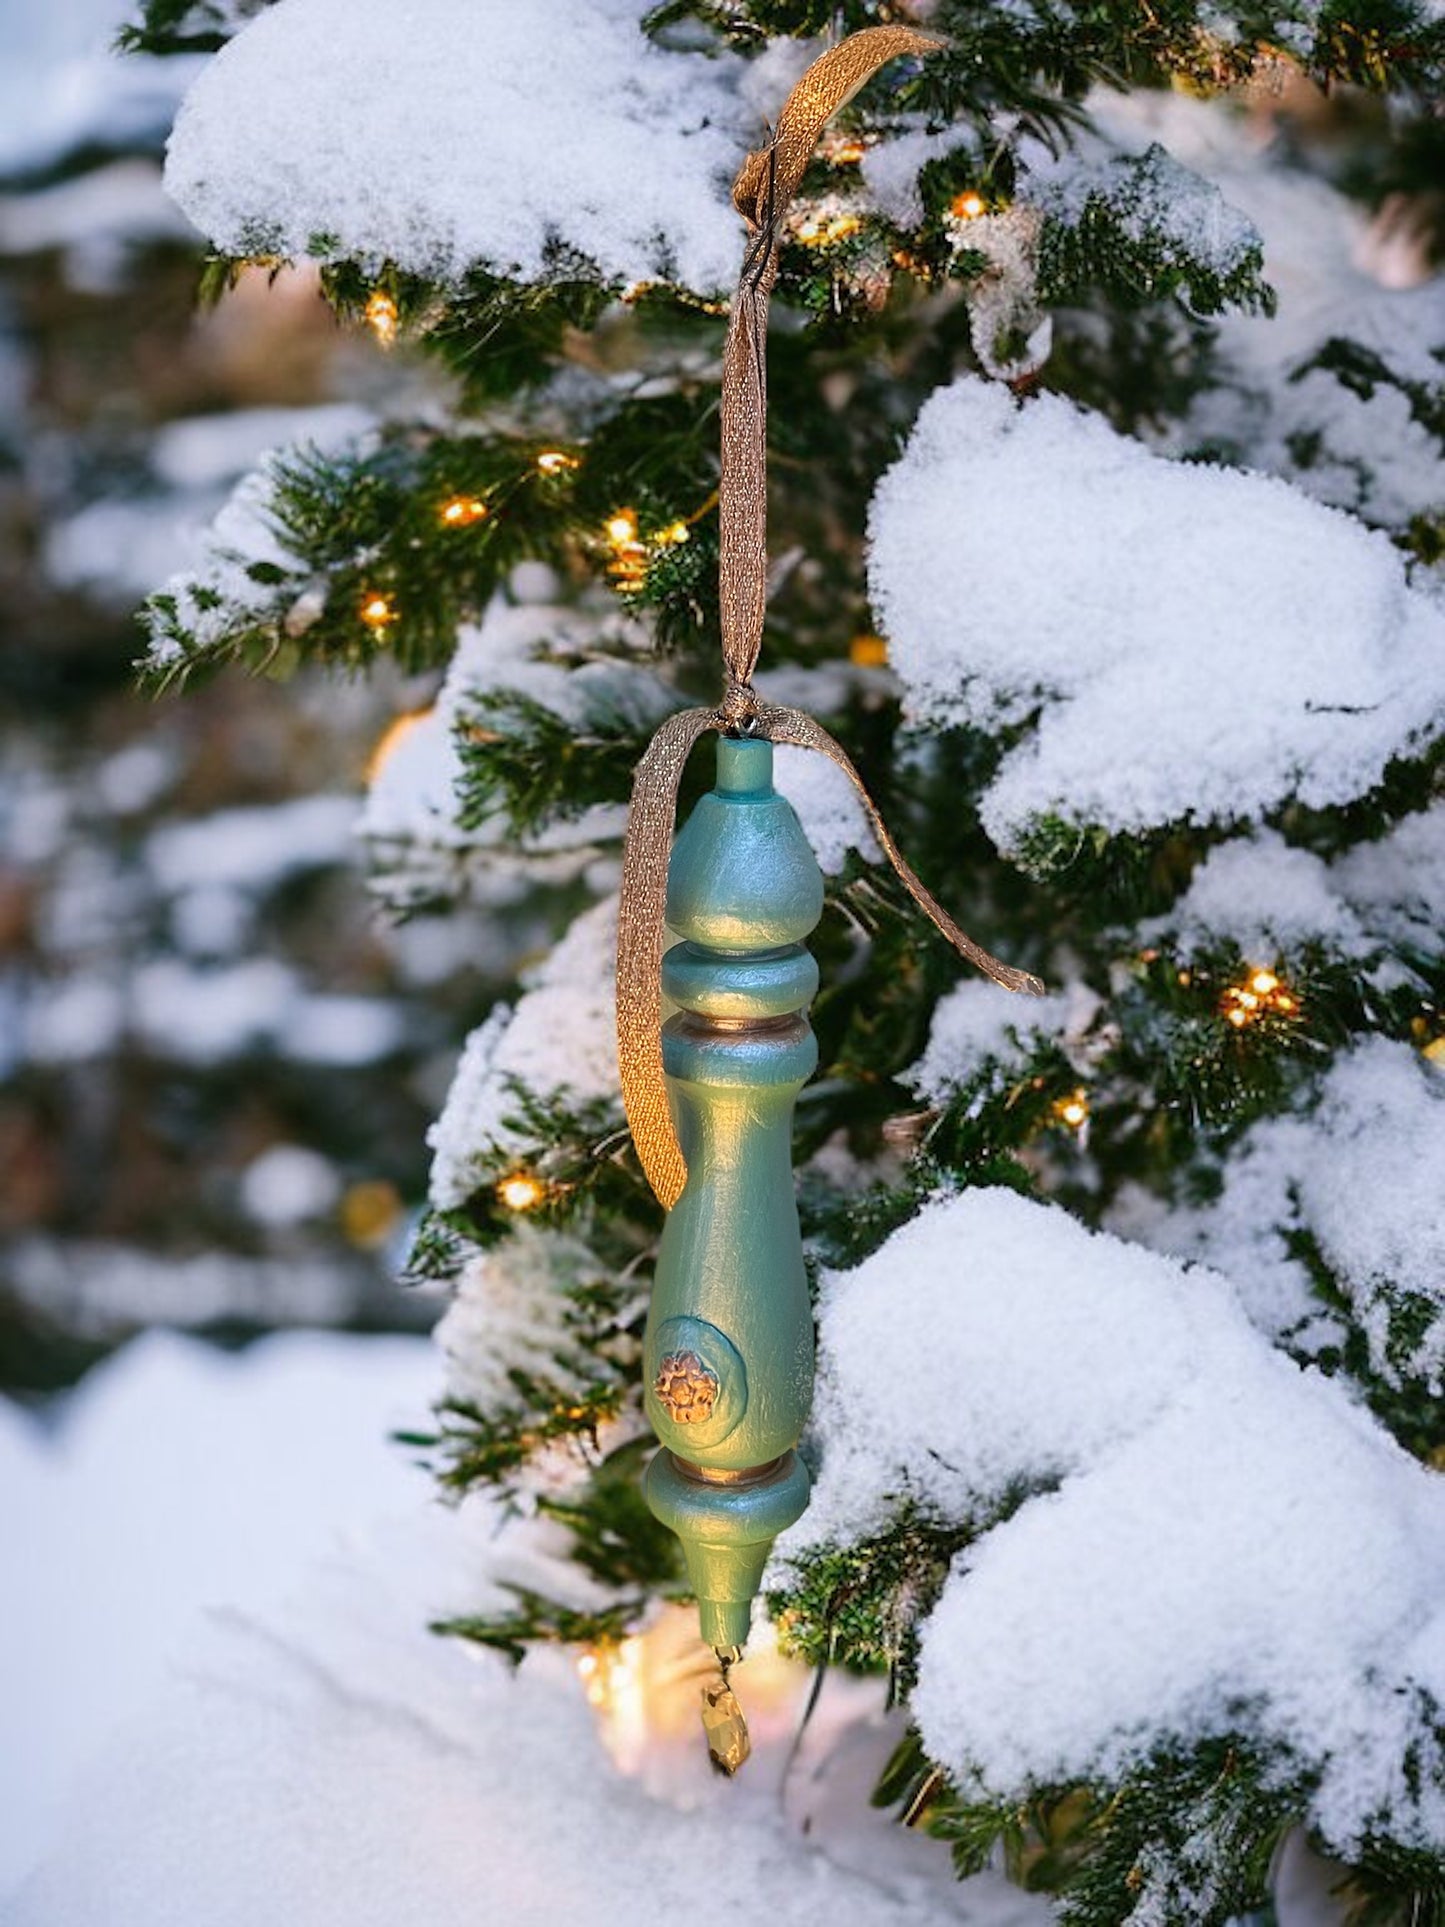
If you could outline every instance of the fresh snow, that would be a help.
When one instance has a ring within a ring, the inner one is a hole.
[[[1327,1072],[1311,1111],[1265,1119],[1254,1125],[1223,1162],[1221,1195],[1209,1205],[1164,1214],[1138,1231],[1155,1246],[1218,1266],[1237,1279],[1252,1317],[1271,1335],[1307,1355],[1338,1351],[1345,1333],[1341,1322],[1314,1293],[1301,1238],[1311,1241],[1348,1302],[1351,1322],[1365,1337],[1370,1369],[1388,1384],[1414,1377],[1437,1395],[1445,1390],[1445,1230],[1439,1209],[1438,1174],[1445,1170],[1445,1071],[1400,1042],[1375,1037],[1340,1055]]]
[[[496,727],[479,705],[485,697],[510,694],[545,708],[576,729],[605,716],[639,729],[655,727],[676,704],[676,697],[642,661],[627,661],[628,654],[640,656],[647,638],[637,623],[612,610],[603,615],[550,602],[514,602],[498,595],[479,624],[463,626],[441,691],[434,706],[410,720],[374,773],[360,827],[361,835],[378,845],[396,845],[422,856],[486,848],[505,861],[507,853],[542,856],[621,839],[626,808],[603,805],[550,823],[539,834],[520,835],[501,808],[470,830],[460,825],[458,787],[464,774],[456,737],[469,726]]]
[[[824,1277],[815,1432],[821,1466],[811,1510],[779,1547],[783,1564],[814,1547],[878,1532],[906,1505],[982,1533],[957,1559],[923,1630],[915,1711],[929,1753],[965,1781],[1014,1798],[1024,1786],[1122,1774],[1158,1744],[1238,1731],[1278,1765],[1319,1774],[1309,1813],[1325,1838],[1343,1851],[1385,1809],[1396,1837],[1438,1837],[1445,1818],[1414,1690],[1445,1696],[1445,1491],[1331,1382],[1301,1371],[1253,1331],[1225,1281],[1083,1228],[1065,1214],[1004,1191],[980,1190],[936,1201],[856,1270]],[[1428,1756],[1419,1784],[1404,1770],[1411,1741]],[[1025,1482],[1045,1489],[999,1524]]]
[[[883,857],[858,794],[840,768],[821,753],[781,743],[774,748],[774,782],[776,790],[787,799],[798,816],[821,869],[830,876],[841,871],[851,851],[870,861],[881,862]]]
[[[619,1092],[615,1036],[614,987],[617,903],[610,897],[581,915],[532,975],[531,984],[512,1011],[499,1005],[469,1037],[445,1105],[428,1138],[434,1152],[430,1191],[433,1204],[446,1209],[463,1204],[480,1183],[487,1160],[500,1150],[521,1149],[529,1142],[518,1118],[514,1081],[541,1102],[557,1095],[575,1104],[613,1097]]]
[[[1182,958],[1232,940],[1250,962],[1265,964],[1320,944],[1339,956],[1381,961],[1375,967],[1398,973],[1409,953],[1438,956],[1441,945],[1439,906],[1445,899],[1445,804],[1400,818],[1378,841],[1354,844],[1330,862],[1289,844],[1275,830],[1263,829],[1215,845],[1193,874],[1188,887],[1167,914],[1140,928],[1144,942],[1167,940]]]
[[[1403,950],[1439,955],[1442,943],[1441,905],[1445,903],[1445,799],[1404,817],[1376,842],[1355,844],[1332,863],[1333,880],[1355,912],[1381,940]]]
[[[980,141],[977,132],[969,126],[952,125],[932,131],[925,126],[910,126],[892,138],[869,147],[860,164],[860,173],[876,208],[901,226],[913,226],[923,219],[925,209],[917,178],[928,164],[964,149],[975,149]]]
[[[0,1692],[6,1739],[0,1750],[0,1900],[50,1843],[67,1791],[112,1735],[143,1714],[174,1672],[182,1643],[206,1612],[222,1610],[236,1617],[281,1600],[328,1547],[360,1542],[371,1520],[426,1502],[429,1482],[388,1440],[390,1430],[424,1420],[434,1390],[435,1352],[423,1339],[278,1334],[232,1356],[166,1332],[152,1332],[99,1366],[42,1419],[0,1400],[0,1530],[10,1551],[0,1612]],[[121,1918],[103,1901],[48,1917],[69,1927]],[[102,1289],[111,1274],[97,1248],[93,1278]],[[142,1757],[122,1744],[120,1758],[138,1767]],[[167,1917],[157,1890],[150,1922]],[[213,1922],[214,1908],[201,1907],[194,1918]],[[123,1880],[124,1854],[112,1871]]]
[[[1402,558],[1385,537],[1265,476],[1162,460],[1065,400],[1047,394],[1020,405],[1005,389],[965,376],[926,403],[903,457],[881,480],[872,505],[870,574],[876,610],[912,715],[922,723],[1025,727],[983,797],[983,823],[1001,849],[1013,849],[1038,817],[1139,833],[1172,822],[1250,820],[1293,798],[1315,807],[1351,801],[1377,782],[1391,758],[1418,748],[1445,719],[1445,611],[1407,582]]]
[[[1213,322],[1215,379],[1204,389],[1183,421],[1160,429],[1157,440],[1172,453],[1220,449],[1242,465],[1284,476],[1308,494],[1392,528],[1439,507],[1441,447],[1424,422],[1413,418],[1409,397],[1388,383],[1365,387],[1303,365],[1333,338],[1356,342],[1404,379],[1433,390],[1441,382],[1445,327],[1445,277],[1432,271],[1417,234],[1388,202],[1373,218],[1360,201],[1307,168],[1259,151],[1279,130],[1279,121],[1235,100],[1193,100],[1176,90],[1138,90],[1128,93],[1095,91],[1088,106],[1107,138],[1127,147],[1156,138],[1181,162],[1214,182],[1259,231],[1264,241],[1265,277],[1279,296],[1275,315],[1226,313]]]
[[[980,1073],[988,1064],[1021,1064],[1045,1041],[1085,1028],[1099,1001],[1081,985],[1042,997],[1025,997],[983,979],[965,979],[939,1001],[934,1008],[926,1050],[906,1078],[916,1093],[932,1102],[946,1102],[953,1091]]]
[[[580,1395],[606,1365],[606,1360],[577,1341],[573,1328],[571,1294],[609,1283],[597,1257],[578,1237],[520,1221],[506,1238],[479,1252],[465,1266],[435,1335],[446,1360],[447,1394],[491,1414],[515,1406],[519,1394],[511,1376],[515,1369],[545,1379]]]
[[[699,291],[716,291],[735,280],[744,236],[726,192],[755,129],[739,101],[737,59],[665,51],[642,34],[643,0],[425,0],[401,9],[387,0],[284,0],[255,19],[215,57],[185,97],[169,147],[166,185],[191,219],[223,251],[359,259],[458,282],[471,267],[534,280],[570,273],[578,258],[625,284],[669,273]]]
[[[1084,157],[1068,148],[1055,155],[1040,143],[1028,143],[1022,194],[1045,214],[1073,226],[1083,218],[1091,201],[1106,206],[1123,232],[1136,243],[1153,242],[1173,259],[1183,252],[1225,278],[1243,266],[1260,244],[1260,235],[1246,216],[1227,202],[1216,185],[1179,162],[1157,141],[1140,152],[1090,154],[1100,143],[1086,142]]]
[[[1325,943],[1337,954],[1359,957],[1371,948],[1368,932],[1341,894],[1328,865],[1313,853],[1290,846],[1275,830],[1261,829],[1251,835],[1231,839],[1213,848],[1192,875],[1188,888],[1165,916],[1144,927],[1140,935],[1149,943],[1167,929],[1182,959],[1227,940],[1235,943],[1249,962],[1266,965],[1310,945]]]
[[[427,1630],[438,1614],[506,1609],[508,1584],[543,1586],[585,1605],[597,1587],[561,1556],[561,1534],[539,1521],[507,1526],[484,1499],[444,1511],[387,1430],[423,1420],[436,1354],[417,1341],[274,1337],[236,1358],[156,1335],[132,1346],[84,1383],[49,1433],[0,1402],[0,1498],[7,1540],[29,1550],[7,1578],[0,1657],[9,1744],[0,1825],[7,1927],[156,1927],[184,1921],[212,1927],[395,1927],[404,1922],[552,1927],[560,1917],[657,1927],[676,1918],[680,1893],[697,1927],[721,1927],[744,1911],[786,1927],[1040,1927],[1048,1907],[990,1875],[958,1886],[944,1849],[868,1810],[866,1794],[899,1730],[877,1713],[877,1693],[833,1681],[792,1772],[788,1753],[810,1679],[770,1658],[761,1636],[738,1681],[750,1680],[756,1755],[735,1783],[709,1773],[696,1712],[701,1648],[666,1625],[644,1702],[611,1721],[593,1714],[569,1653],[541,1654],[521,1669]]]

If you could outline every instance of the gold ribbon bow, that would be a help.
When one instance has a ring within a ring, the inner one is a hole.
[[[704,732],[726,730],[819,750],[844,770],[865,807],[876,837],[912,897],[956,950],[1009,990],[1043,994],[1039,980],[994,958],[961,930],[908,866],[853,764],[837,741],[809,714],[762,703],[750,683],[761,645],[766,597],[766,334],[769,297],[777,274],[780,225],[826,122],[884,63],[902,53],[931,54],[941,42],[905,27],[875,27],[855,33],[814,62],[791,92],[769,144],[748,156],[733,188],[733,201],[751,231],[725,344],[721,397],[720,592],[725,691],[720,706],[675,713],[657,731],[637,767],[624,851],[618,926],[617,1027],[622,1091],[626,1113],[644,1170],[659,1200],[669,1210],[682,1193],[687,1173],[666,1093],[660,1034],[661,980],[667,875],[680,781],[689,753]]]

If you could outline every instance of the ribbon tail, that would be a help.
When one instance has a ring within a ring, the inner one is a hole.
[[[997,983],[1014,992],[1045,995],[1045,985],[1034,975],[1002,962],[968,936],[931,894],[910,866],[889,831],[859,772],[836,739],[805,711],[761,704],[756,712],[758,729],[770,739],[819,751],[829,757],[848,777],[864,806],[877,839],[909,894],[956,950]]]
[[[625,1111],[645,1176],[664,1208],[671,1209],[681,1194],[688,1174],[669,1106],[663,1069],[660,1027],[661,982],[667,879],[680,779],[692,748],[704,733],[724,726],[720,712],[712,709],[694,709],[671,715],[659,728],[637,766],[624,847],[618,921],[616,1014],[619,1070]]]

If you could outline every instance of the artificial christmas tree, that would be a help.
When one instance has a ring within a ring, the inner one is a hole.
[[[824,718],[936,895],[1050,990],[1041,1000],[966,980],[909,902],[841,772],[791,746],[776,763],[825,873],[817,1075],[798,1104],[801,1226],[816,1272],[820,1401],[806,1441],[815,1495],[764,1579],[782,1640],[814,1662],[886,1670],[915,1722],[880,1790],[974,1869],[996,1852],[1076,1923],[1217,1922],[1262,1901],[1279,1844],[1300,1826],[1343,1863],[1341,1904],[1356,1922],[1438,1919],[1445,1904],[1439,1228],[1424,1153],[1442,1138],[1439,760],[1445,688],[1438,475],[1445,306],[1432,271],[1442,25],[1416,5],[1199,9],[745,4],[374,5],[278,0],[222,47],[183,107],[170,153],[173,190],[220,250],[211,278],[311,257],[338,311],[434,356],[448,384],[346,453],[282,452],[240,492],[195,571],[152,599],[150,673],[164,683],[228,662],[447,665],[435,703],[381,759],[365,819],[393,903],[536,898],[568,930],[518,999],[469,1040],[443,1118],[413,1269],[457,1287],[441,1331],[451,1378],[430,1448],[449,1487],[493,1486],[570,1538],[586,1597],[528,1587],[448,1628],[515,1654],[550,1637],[607,1650],[686,1586],[673,1542],[645,1507],[642,1333],[662,1217],[625,1131],[611,1037],[618,847],[632,770],[659,723],[715,699],[722,310],[743,250],[725,187],[828,30],[914,23],[943,45],[887,68],[845,108],[783,220],[770,369],[771,620],[757,707]],[[136,37],[149,46],[224,40],[233,20],[156,0]]]

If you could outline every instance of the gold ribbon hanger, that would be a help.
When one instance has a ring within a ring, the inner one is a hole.
[[[762,703],[750,681],[761,648],[766,598],[766,336],[769,299],[777,273],[781,223],[825,124],[883,64],[902,53],[931,54],[943,43],[907,27],[875,27],[853,34],[813,63],[789,95],[770,142],[748,156],[733,188],[733,202],[748,225],[750,238],[729,319],[722,374],[719,580],[725,688],[719,707],[684,710],[662,723],[637,766],[625,842],[619,909],[617,968],[617,1033],[622,1092],[626,1114],[644,1171],[663,1206],[670,1209],[681,1194],[688,1175],[666,1094],[660,1033],[661,983],[667,877],[681,777],[690,752],[702,735],[718,729],[819,750],[842,769],[861,799],[878,840],[910,895],[950,943],[996,982],[1015,991],[1042,995],[1040,980],[997,959],[967,936],[929,892],[903,857],[853,763],[832,735],[804,711]]]

